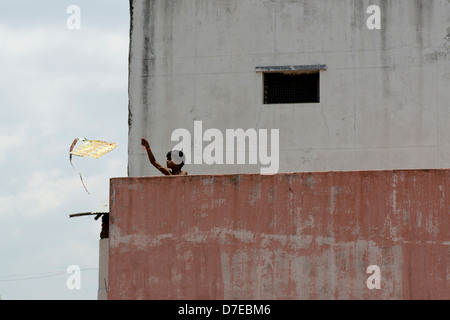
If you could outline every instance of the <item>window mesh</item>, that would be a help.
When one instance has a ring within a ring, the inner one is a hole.
[[[280,104],[303,103],[320,103],[320,79],[319,72],[315,72],[313,73],[264,73],[264,104]]]

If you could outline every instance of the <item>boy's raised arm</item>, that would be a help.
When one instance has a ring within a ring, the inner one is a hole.
[[[166,168],[157,162],[151,150],[150,146],[148,142],[145,138],[142,138],[141,142],[142,146],[146,149],[148,157],[152,165],[156,168],[161,172],[166,175],[171,175],[171,172]]]

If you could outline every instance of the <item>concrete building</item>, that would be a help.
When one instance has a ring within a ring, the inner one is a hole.
[[[446,0],[413,1],[353,0],[276,0],[153,0],[149,1],[131,1],[131,36],[129,68],[129,176],[160,175],[150,165],[140,146],[141,137],[148,138],[158,160],[164,161],[165,153],[176,145],[170,138],[175,129],[184,128],[193,133],[195,121],[202,121],[203,129],[214,128],[224,133],[228,129],[279,129],[279,172],[429,168],[448,168],[450,164],[450,22],[450,3]],[[270,71],[306,70],[319,72],[319,102],[265,104],[265,78]],[[198,164],[185,166],[190,174],[244,173],[259,173],[261,165],[250,165],[248,160],[245,165],[214,165]],[[373,13],[368,9],[372,4],[379,7],[380,29],[369,29],[367,24],[373,22]]]
[[[108,251],[108,268],[102,267],[102,279],[108,278],[102,298],[118,299],[449,299],[449,195],[450,134],[450,2],[445,0],[155,0],[130,0],[129,113],[129,178],[111,179]],[[180,133],[190,133],[188,147],[183,149],[191,161],[185,167],[188,177],[139,177],[161,175],[150,163],[140,144],[142,136],[147,138],[158,161],[164,163],[166,152],[179,144]],[[279,151],[278,174],[272,176],[258,175],[263,165],[260,149],[268,145],[268,154]],[[249,133],[243,147],[227,148],[227,129]],[[381,289],[369,288],[367,267],[378,265],[382,273]],[[222,143],[223,161],[209,164],[204,152],[212,144],[215,136],[214,152]],[[279,133],[278,139],[260,145],[262,129]],[[233,152],[234,165],[226,161],[229,150]],[[246,154],[244,163],[236,164],[241,154]],[[256,163],[250,162],[255,153],[258,157]]]
[[[183,177],[136,177],[112,179],[109,246],[108,299],[206,299],[290,300],[341,299],[450,300],[450,170],[400,170],[395,171],[290,173],[273,175],[248,174],[236,175],[199,175]]]

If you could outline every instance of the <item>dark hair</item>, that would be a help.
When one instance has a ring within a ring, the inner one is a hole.
[[[174,154],[178,161],[174,162],[174,163],[178,165],[179,169],[181,169],[184,165],[184,159],[185,161],[184,153],[181,151],[175,150],[171,150],[173,151],[169,151],[166,155],[166,158],[171,160],[172,159],[172,155]],[[177,163],[177,162],[181,161],[181,163]]]

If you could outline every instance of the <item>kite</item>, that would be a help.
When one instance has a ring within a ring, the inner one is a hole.
[[[71,166],[75,169],[72,162],[72,157],[73,155],[81,157],[99,158],[105,154],[115,149],[119,145],[116,143],[112,143],[104,141],[96,140],[89,140],[85,138],[76,138],[73,142],[70,148],[69,153],[69,158]],[[90,194],[85,185],[82,176],[80,172],[79,174],[80,178],[84,188],[88,194]],[[83,141],[83,144],[74,149],[78,141]]]

